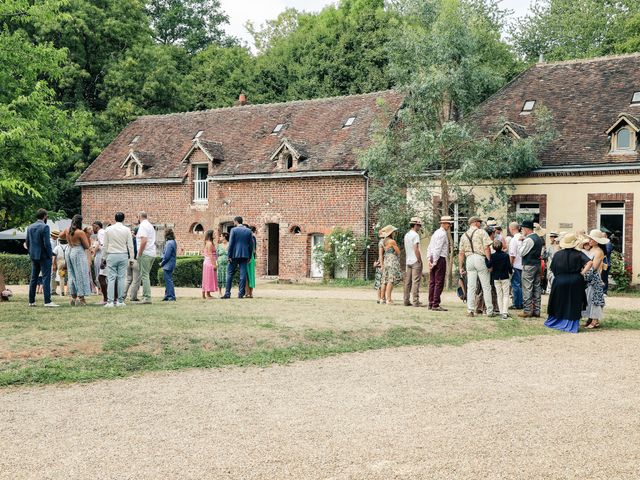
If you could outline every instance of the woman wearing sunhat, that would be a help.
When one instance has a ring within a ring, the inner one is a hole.
[[[577,333],[583,309],[587,303],[584,275],[590,270],[592,263],[589,258],[577,249],[581,240],[573,233],[569,233],[562,238],[559,244],[560,250],[555,253],[551,267],[554,276],[548,306],[548,318],[545,322],[546,327],[573,333]]]
[[[597,230],[593,230],[586,236],[589,241],[592,261],[592,266],[586,275],[587,288],[586,292],[587,296],[587,307],[582,315],[588,319],[585,327],[591,329],[598,328],[603,317],[603,309],[605,304],[604,293],[604,283],[602,279],[602,272],[605,266],[604,263],[605,254],[603,248],[609,241],[604,232]]]
[[[399,260],[400,251],[395,239],[397,228],[391,225],[388,225],[380,231],[380,236],[384,238],[383,244],[384,250],[382,277],[381,282],[385,292],[385,304],[394,304],[391,299],[393,287],[401,282],[403,278]]]

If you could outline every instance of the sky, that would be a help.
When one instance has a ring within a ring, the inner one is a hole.
[[[292,7],[299,10],[311,12],[320,10],[325,6],[332,3],[337,3],[330,0],[221,0],[221,5],[223,10],[230,18],[230,24],[225,29],[228,34],[238,37],[251,45],[252,39],[244,27],[245,21],[250,20],[257,26],[269,19],[275,19],[286,7]],[[502,0],[501,7],[514,11],[514,16],[521,16],[528,10],[531,0]]]

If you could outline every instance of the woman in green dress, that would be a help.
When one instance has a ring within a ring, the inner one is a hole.
[[[247,265],[247,290],[245,298],[253,298],[253,291],[255,287],[256,281],[255,269],[256,261],[256,255],[257,245],[256,232],[257,230],[255,226],[248,226],[252,233],[252,239],[253,247],[251,257],[249,262]]]
[[[228,232],[224,232],[220,235],[218,244],[216,248],[217,260],[217,271],[219,290],[219,295],[222,296],[223,294],[223,290],[222,286],[226,284],[227,275],[228,259],[228,251],[227,253],[229,236]]]

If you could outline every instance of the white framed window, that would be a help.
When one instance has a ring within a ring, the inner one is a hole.
[[[612,135],[611,143],[611,150],[614,152],[631,152],[635,150],[636,146],[636,136],[634,131],[630,128],[625,126],[625,127],[620,128],[617,132]]]
[[[528,100],[524,102],[521,112],[522,115],[528,114],[532,112],[535,106],[536,102],[535,100]]]
[[[597,209],[597,229],[604,227],[610,232],[609,237],[614,249],[624,255],[624,236],[625,214],[625,203],[622,201],[604,201],[598,202]]]
[[[276,134],[280,132],[283,129],[284,125],[285,124],[277,124],[272,131],[272,134]]]
[[[635,91],[632,97],[631,104],[640,104],[640,91]]]
[[[354,124],[356,117],[349,117],[345,122],[343,126],[343,128],[348,127]]]
[[[208,183],[207,179],[208,173],[208,165],[194,165],[194,176],[193,185],[194,183],[193,202],[204,203],[208,202]]]
[[[454,222],[452,228],[452,235],[455,247],[459,245],[460,237],[466,232],[469,227],[468,223],[469,213],[469,205],[464,202],[454,202],[449,205],[449,210],[448,214],[453,218]]]
[[[529,219],[533,219],[533,222],[538,223],[540,222],[540,204],[533,202],[519,202],[516,207],[516,215],[518,219],[524,218]]]

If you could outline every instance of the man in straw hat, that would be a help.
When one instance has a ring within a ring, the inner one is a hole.
[[[535,227],[533,221],[527,220],[522,223],[523,236],[520,237],[519,254],[521,255],[523,264],[522,279],[523,301],[523,311],[518,316],[522,318],[540,317],[541,303],[541,256],[544,243],[542,239],[538,234],[533,231]]]
[[[453,222],[452,216],[442,216],[440,220],[440,227],[432,235],[428,248],[428,267],[430,272],[429,287],[429,309],[437,311],[448,311],[441,306],[441,295],[443,290],[447,267],[446,263],[449,251],[449,231]]]
[[[423,266],[420,249],[420,236],[418,232],[422,227],[422,223],[420,217],[413,217],[410,221],[410,228],[404,237],[404,243],[406,263],[404,282],[404,305],[419,307],[423,305],[419,302],[419,290],[421,281]],[[412,296],[413,302],[410,301]]]
[[[474,216],[469,219],[470,228],[462,237],[460,241],[459,252],[459,270],[461,275],[464,275],[466,266],[467,278],[467,316],[473,317],[476,308],[475,303],[475,293],[477,289],[477,283],[479,279],[482,286],[484,299],[488,316],[494,316],[490,280],[490,274],[487,266],[490,261],[491,252],[490,247],[492,242],[489,236],[485,230],[481,229],[482,221],[479,217]]]

